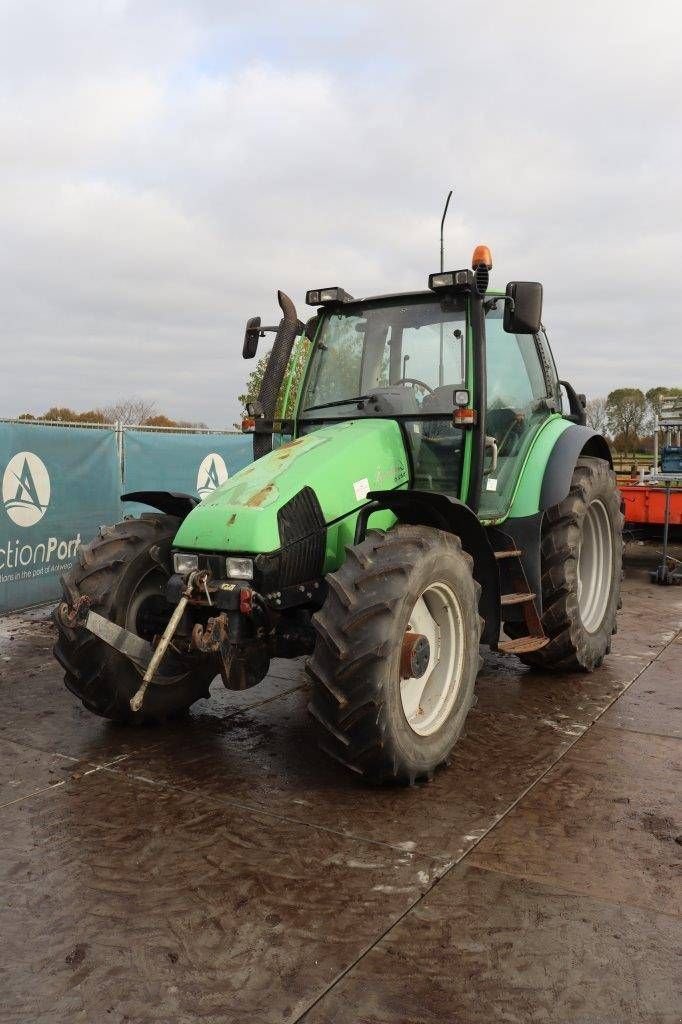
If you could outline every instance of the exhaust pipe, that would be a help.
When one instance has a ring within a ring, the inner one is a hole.
[[[290,358],[296,336],[299,332],[299,323],[295,307],[291,299],[283,291],[278,291],[278,302],[283,314],[281,319],[263,378],[258,398],[263,420],[272,424],[275,414],[277,400]],[[272,450],[272,428],[267,432],[259,432],[257,420],[253,441],[254,461]]]

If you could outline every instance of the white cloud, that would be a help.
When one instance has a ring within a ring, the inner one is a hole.
[[[640,7],[601,1],[570,6],[522,2],[481,6],[381,3],[362,5],[257,4],[249,9],[216,2],[8,4],[0,15],[0,300],[5,358],[0,414],[57,404],[90,405],[127,392],[155,396],[170,414],[230,424],[247,367],[239,357],[243,321],[252,313],[276,317],[275,290],[281,286],[301,303],[305,288],[336,281],[356,294],[420,287],[437,264],[438,225],[444,192],[454,183],[456,192],[447,230],[448,263],[465,266],[474,243],[485,240],[493,250],[498,285],[513,277],[543,279],[546,295],[545,316],[562,374],[591,394],[627,383],[649,386],[668,380],[678,349],[673,282],[681,238],[679,11],[669,2]]]

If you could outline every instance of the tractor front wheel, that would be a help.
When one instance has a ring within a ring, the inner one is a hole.
[[[170,561],[170,548],[180,522],[177,518],[159,513],[149,513],[100,530],[100,535],[79,550],[77,562],[63,579],[65,603],[72,608],[80,597],[86,597],[90,609],[149,641],[162,633],[173,609],[165,600],[166,573],[162,567]],[[53,653],[65,671],[65,686],[93,713],[117,722],[158,722],[185,712],[197,699],[207,696],[214,669],[207,660],[176,657],[177,670],[169,680],[159,672],[147,691],[142,709],[133,713],[129,703],[142,681],[143,671],[124,656],[88,631],[82,624],[68,629],[57,609],[53,616],[58,632]]]
[[[480,662],[479,647],[482,621],[478,613],[480,586],[472,576],[472,559],[462,549],[458,537],[434,528],[398,525],[388,532],[370,531],[362,544],[347,548],[347,558],[341,568],[327,577],[330,591],[323,607],[312,620],[317,634],[315,650],[307,666],[314,688],[309,708],[321,728],[320,746],[331,756],[371,782],[412,782],[429,778],[447,758],[459,736],[472,703],[474,686]]]

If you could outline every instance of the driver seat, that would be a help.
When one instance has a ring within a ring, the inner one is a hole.
[[[453,385],[442,385],[424,397],[421,407],[421,413],[442,413],[442,419],[422,421],[421,428],[421,442],[415,465],[415,487],[427,490],[439,491],[454,496],[458,495],[461,475],[461,455],[463,448],[463,430],[452,424],[454,389]]]

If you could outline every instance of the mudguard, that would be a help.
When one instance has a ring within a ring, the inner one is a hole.
[[[603,436],[586,426],[572,425],[561,434],[555,443],[545,467],[540,493],[540,510],[544,511],[560,503],[568,495],[575,466],[580,456],[585,455],[601,458],[613,466],[612,458],[608,443]]]
[[[137,491],[121,495],[121,501],[135,502],[148,505],[166,514],[184,519],[195,506],[199,504],[199,500],[196,496],[179,492],[151,491]]]

